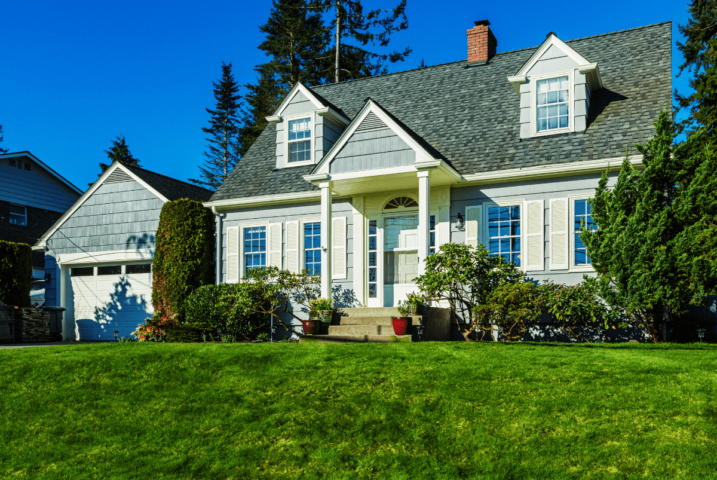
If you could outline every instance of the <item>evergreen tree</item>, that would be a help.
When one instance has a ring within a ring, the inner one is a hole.
[[[257,84],[245,84],[247,92],[244,97],[245,108],[242,126],[239,132],[236,148],[236,156],[243,157],[268,124],[266,117],[272,115],[280,103],[281,98],[287,93],[286,89],[281,87],[274,74],[276,68],[268,63],[254,67],[258,75]]]
[[[222,75],[219,82],[213,82],[216,105],[214,110],[205,109],[211,115],[210,126],[201,130],[208,135],[208,151],[204,152],[205,160],[204,165],[199,165],[200,179],[189,179],[193,183],[212,189],[218,188],[231,172],[238,160],[236,146],[239,129],[240,100],[239,89],[232,72],[232,64],[222,63]]]
[[[115,140],[112,140],[112,144],[110,148],[104,151],[110,161],[109,164],[103,163],[99,164],[101,172],[98,177],[102,175],[111,165],[115,160],[130,165],[139,166],[139,159],[133,157],[126,142],[125,138],[123,135],[117,136]]]
[[[680,25],[679,29],[686,39],[684,43],[678,41],[678,47],[684,55],[685,61],[680,67],[680,75],[686,70],[694,75],[689,82],[694,91],[691,95],[685,96],[675,93],[680,108],[688,108],[689,116],[680,126],[693,133],[702,127],[706,128],[706,133],[700,136],[700,142],[692,142],[691,146],[699,148],[706,143],[712,141],[717,123],[717,0],[693,0],[689,7],[690,19],[686,25]]]
[[[1,145],[4,139],[3,129],[3,125],[0,124],[0,144]],[[0,155],[8,152],[8,149],[3,149],[0,145]]]
[[[626,157],[614,189],[609,189],[607,172],[602,176],[594,198],[590,202],[597,230],[587,231],[584,226],[580,234],[597,273],[602,296],[612,307],[624,311],[634,324],[646,329],[655,341],[659,340],[663,324],[668,316],[683,312],[690,303],[699,305],[707,295],[717,293],[717,260],[714,240],[703,243],[704,235],[717,233],[717,227],[712,226],[717,218],[717,183],[707,174],[717,168],[717,164],[709,146],[698,150],[688,140],[687,144],[673,144],[678,130],[667,112],[663,111],[658,118],[655,137],[643,145],[636,145],[643,158],[644,169],[636,170]]]
[[[402,61],[412,52],[408,46],[401,52],[397,51],[381,54],[369,50],[367,45],[386,47],[390,44],[391,34],[408,28],[408,22],[405,12],[407,0],[403,0],[393,9],[376,9],[365,12],[361,0],[316,0],[318,4],[333,16],[329,26],[333,30],[334,42],[332,48],[334,53],[333,76],[336,82],[383,74],[387,72],[387,64]]]

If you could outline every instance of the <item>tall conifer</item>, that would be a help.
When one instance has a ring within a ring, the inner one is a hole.
[[[245,154],[267,125],[266,117],[272,115],[277,108],[281,99],[287,92],[276,79],[274,67],[267,63],[254,67],[258,75],[256,84],[245,84],[247,92],[244,97],[245,109],[242,126],[239,132],[236,150],[236,154],[240,157]]]
[[[99,164],[101,172],[98,176],[99,177],[107,170],[114,161],[118,161],[128,165],[136,166],[140,166],[139,160],[132,155],[127,144],[124,136],[120,135],[113,140],[109,149],[105,150],[109,163],[101,163]]]
[[[3,125],[0,124],[0,145],[1,145],[4,139],[3,129]],[[8,149],[5,149],[0,146],[0,154],[3,154],[8,152]]]
[[[237,137],[239,130],[240,101],[239,88],[233,76],[231,63],[227,64],[222,62],[222,75],[219,81],[213,83],[216,105],[214,109],[205,109],[210,115],[209,127],[201,129],[208,135],[207,139],[208,143],[207,149],[204,153],[205,159],[204,164],[199,166],[200,174],[198,179],[189,179],[193,183],[212,189],[218,188],[232,171],[238,161],[237,150]]]

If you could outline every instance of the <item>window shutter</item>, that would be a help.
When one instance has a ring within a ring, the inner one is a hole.
[[[466,207],[465,222],[465,243],[470,246],[477,247],[480,242],[480,236],[482,216],[482,205],[480,206]]]
[[[269,224],[268,228],[269,232],[268,247],[267,266],[272,266],[282,268],[282,223],[276,223],[274,224]]]
[[[569,269],[569,241],[568,230],[569,226],[568,215],[568,198],[560,198],[558,199],[551,199],[550,204],[550,249],[551,255],[550,266],[551,270]]]
[[[287,270],[293,273],[299,273],[300,269],[300,262],[299,221],[286,222],[286,227],[287,237],[286,242]]]
[[[346,222],[346,217],[338,217],[333,219],[332,228],[332,279],[343,279],[347,278],[347,273]]]
[[[526,220],[525,271],[544,271],[544,203],[542,199],[535,201],[525,201]]]
[[[239,279],[239,227],[229,227],[227,230],[227,264],[226,283],[237,283]]]

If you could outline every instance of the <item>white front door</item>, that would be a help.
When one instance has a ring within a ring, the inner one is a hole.
[[[383,217],[383,306],[388,307],[397,306],[399,301],[405,301],[408,293],[415,292],[415,285],[414,280],[418,273],[418,256],[417,233],[418,215],[403,215],[397,216]]]

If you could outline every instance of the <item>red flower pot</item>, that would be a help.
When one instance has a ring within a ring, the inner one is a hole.
[[[407,317],[392,317],[392,324],[395,335],[405,335],[409,320],[411,320]]]
[[[313,335],[319,333],[319,321],[315,320],[302,320],[304,335]]]

